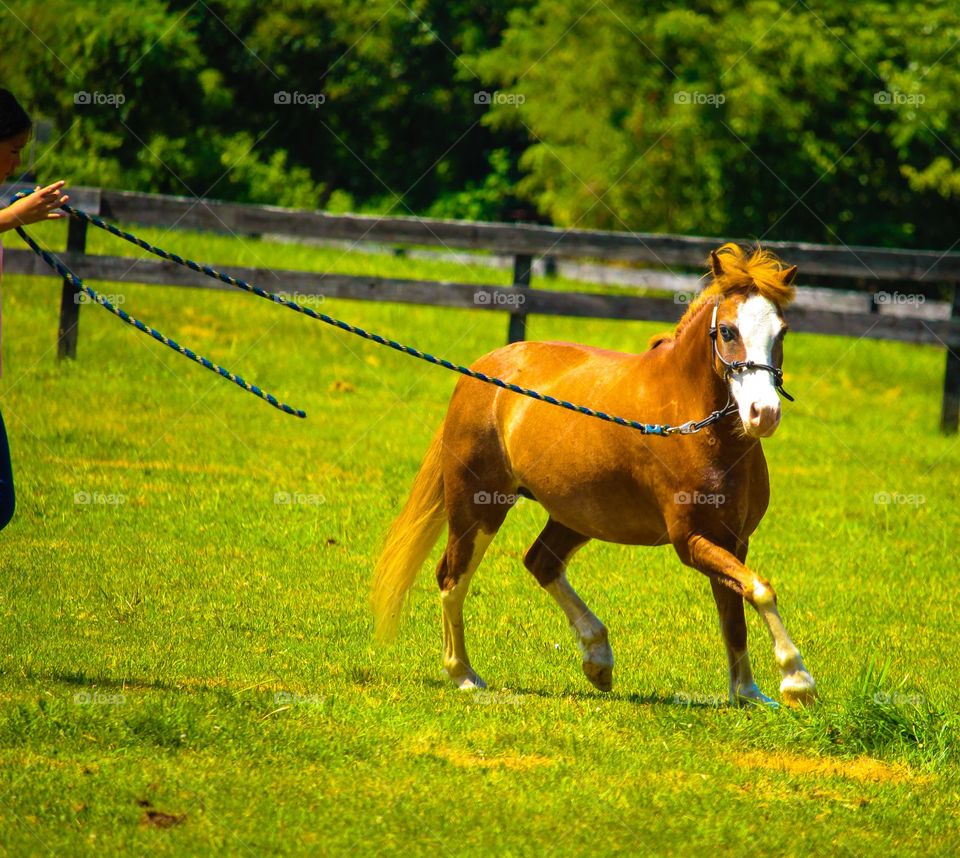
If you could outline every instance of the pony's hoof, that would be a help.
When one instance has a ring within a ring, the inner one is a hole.
[[[742,707],[755,706],[764,706],[772,708],[779,708],[780,704],[771,698],[763,694],[755,684],[742,687],[731,693],[731,701],[734,706]]]
[[[613,681],[614,654],[609,644],[606,630],[602,629],[600,634],[588,641],[578,634],[578,645],[583,657],[582,668],[585,675],[594,687],[603,692],[611,692]]]
[[[613,668],[612,664],[609,665],[583,661],[583,671],[585,675],[594,687],[603,692],[608,692],[612,690],[613,680]]]
[[[785,704],[794,707],[798,707],[810,705],[815,702],[817,695],[815,684],[811,675],[806,670],[799,670],[785,677],[782,681],[780,688],[780,692]]]
[[[584,657],[582,667],[584,673],[588,680],[599,690],[605,692],[611,691],[613,683],[613,675],[614,659],[612,649],[605,640],[601,643],[596,643],[589,647],[584,648]]]
[[[487,688],[486,684],[472,669],[464,673],[454,675],[449,670],[444,669],[444,674],[462,691],[482,690]]]

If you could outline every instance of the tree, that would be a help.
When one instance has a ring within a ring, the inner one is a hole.
[[[952,224],[960,181],[957,132],[960,84],[955,57],[960,34],[960,12],[950,3],[927,4],[921,17],[912,4],[893,2],[791,4],[764,0],[640,4],[613,0],[586,8],[552,0],[540,0],[532,9],[513,12],[502,45],[469,60],[516,98],[493,105],[487,119],[493,129],[522,128],[531,140],[520,162],[526,173],[520,189],[559,224],[610,228],[948,248],[957,239]]]

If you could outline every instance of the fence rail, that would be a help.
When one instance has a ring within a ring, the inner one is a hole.
[[[468,222],[416,218],[343,215],[93,188],[72,188],[71,201],[77,207],[121,223],[159,226],[248,235],[273,234],[294,238],[335,239],[400,246],[419,245],[492,252],[514,256],[513,286],[509,287],[239,267],[230,267],[231,274],[271,290],[340,298],[438,305],[509,313],[509,341],[524,338],[526,317],[533,314],[675,322],[680,312],[676,299],[563,292],[531,288],[531,270],[534,256],[591,258],[611,261],[699,267],[721,241],[715,238],[560,229],[533,225]],[[763,245],[799,267],[804,275],[816,274],[838,280],[895,281],[919,285],[946,284],[952,287],[951,318],[934,320],[883,312],[850,312],[795,306],[790,311],[791,328],[798,331],[938,345],[947,350],[941,429],[955,434],[960,416],[960,253],[817,245],[803,243],[767,242]],[[231,288],[170,262],[85,254],[86,224],[71,219],[64,261],[83,278],[202,288]],[[72,285],[63,283],[58,351],[61,357],[75,357],[79,315]],[[30,251],[7,250],[5,266],[10,273],[57,276]],[[0,186],[3,201],[21,186]],[[516,289],[524,289],[524,302],[516,303]]]

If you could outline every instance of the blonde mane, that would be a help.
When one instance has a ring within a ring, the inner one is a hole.
[[[788,269],[775,255],[758,247],[749,255],[736,243],[726,243],[715,253],[723,273],[714,274],[714,280],[693,299],[672,333],[658,334],[649,341],[651,348],[674,339],[682,333],[686,326],[698,313],[700,309],[714,298],[758,293],[769,300],[782,312],[793,299],[795,294],[792,278],[784,276]]]

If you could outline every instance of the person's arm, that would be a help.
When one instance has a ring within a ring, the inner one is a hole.
[[[20,199],[5,208],[0,208],[0,233],[22,226],[46,220],[52,220],[66,216],[66,213],[56,211],[60,206],[69,201],[69,197],[60,193],[66,183],[61,180],[43,188],[39,188],[28,196]]]

